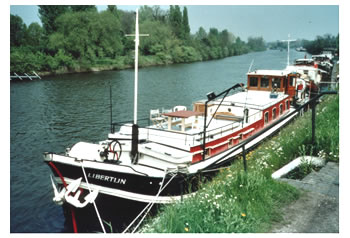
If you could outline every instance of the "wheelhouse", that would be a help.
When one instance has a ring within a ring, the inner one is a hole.
[[[287,94],[292,97],[295,96],[296,90],[295,88],[296,84],[296,79],[298,76],[298,74],[285,70],[256,70],[248,73],[248,82],[247,89],[250,90],[264,91],[277,92],[282,92]]]

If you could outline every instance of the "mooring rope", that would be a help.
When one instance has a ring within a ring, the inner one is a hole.
[[[101,218],[96,204],[94,200],[93,203],[96,213],[102,229],[105,234],[106,234],[106,232]],[[81,162],[81,165],[84,176],[89,192],[90,193],[92,193],[92,191],[89,184],[85,171],[83,164],[83,162]]]
[[[160,194],[169,184],[177,174],[174,174],[164,186],[163,186],[165,178],[167,174],[167,170],[165,170],[165,173],[161,183],[161,185],[157,194],[154,200],[146,205],[145,207],[136,217],[122,233],[125,233],[136,221],[143,213],[147,210],[147,211],[144,215],[141,220],[131,233],[134,233],[140,225],[153,206]]]

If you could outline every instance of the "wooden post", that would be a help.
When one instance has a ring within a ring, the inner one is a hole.
[[[315,135],[316,119],[315,121],[316,117],[316,100],[314,100],[311,105],[312,109],[312,144],[314,147],[315,143]]]
[[[243,145],[242,150],[243,150],[242,155],[243,153],[243,161],[244,167],[244,171],[247,172],[247,167],[246,158],[245,145]]]

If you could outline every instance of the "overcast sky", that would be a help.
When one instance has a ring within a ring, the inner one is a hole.
[[[208,32],[211,27],[215,27],[220,31],[226,29],[245,41],[250,36],[256,37],[261,35],[267,41],[285,40],[290,32],[292,38],[313,40],[318,35],[331,34],[336,36],[339,32],[339,7],[336,5],[191,5],[187,6],[191,31],[193,33],[197,32],[200,26],[201,26]],[[40,22],[38,15],[38,7],[34,5],[11,5],[10,10],[11,14],[19,15],[28,26],[32,22]],[[138,6],[117,5],[118,9],[125,10],[135,10]],[[98,11],[106,9],[106,5],[98,6]],[[160,6],[165,10],[169,10],[169,5]]]

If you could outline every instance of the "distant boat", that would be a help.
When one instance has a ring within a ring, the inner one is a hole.
[[[302,52],[306,52],[306,49],[303,47],[298,47],[297,46],[296,51]]]

